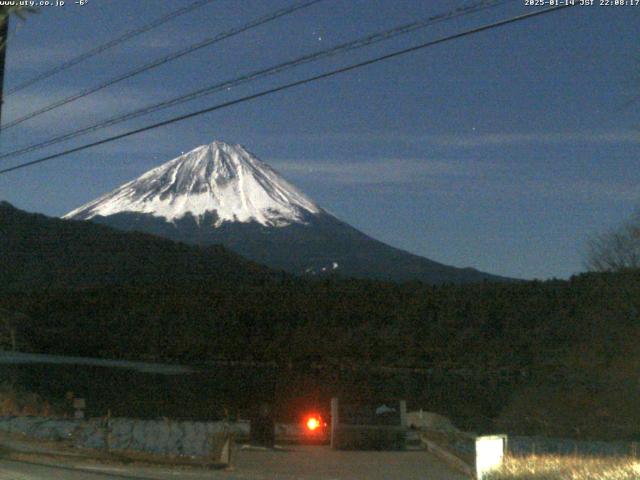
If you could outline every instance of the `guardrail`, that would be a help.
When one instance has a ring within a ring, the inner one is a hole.
[[[451,467],[471,478],[481,480],[492,470],[500,466],[507,448],[507,435],[476,436],[465,432],[447,432],[435,430],[422,430],[421,435],[421,441],[428,451],[439,458]]]

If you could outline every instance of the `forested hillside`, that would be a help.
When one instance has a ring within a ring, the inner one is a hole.
[[[467,400],[507,431],[569,435],[627,437],[637,435],[632,419],[640,420],[632,401],[640,392],[637,380],[640,374],[640,271],[583,274],[566,281],[526,282],[434,287],[417,282],[398,284],[336,278],[310,281],[261,268],[218,248],[203,249],[176,244],[145,235],[121,233],[89,223],[63,222],[4,208],[0,224],[2,262],[0,308],[25,315],[16,326],[22,349],[40,352],[115,358],[144,359],[199,364],[220,359],[272,361],[281,364],[318,362],[327,365],[408,367],[443,372],[459,371],[478,384],[476,397]],[[495,384],[501,382],[509,387],[496,396]],[[7,218],[15,219],[11,228],[7,228]],[[611,425],[620,425],[620,431],[611,431]]]

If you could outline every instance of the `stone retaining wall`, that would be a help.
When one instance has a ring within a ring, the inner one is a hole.
[[[175,455],[199,457],[209,456],[211,451],[211,440],[214,435],[232,431],[236,436],[245,437],[249,436],[249,422],[202,422],[159,420],[140,420],[121,418],[112,418],[108,423],[103,419],[80,420],[70,419],[51,419],[36,417],[2,417],[0,421],[0,431],[23,434],[37,439],[58,441],[65,440],[72,441],[75,446],[96,449],[125,450],[164,455]]]

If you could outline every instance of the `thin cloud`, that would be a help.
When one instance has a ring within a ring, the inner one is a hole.
[[[285,160],[274,160],[269,162],[272,166],[285,175],[309,176],[322,182],[357,185],[358,184],[400,184],[419,183],[430,177],[453,176],[474,176],[478,174],[481,167],[470,162],[418,159],[377,159],[372,161],[352,162],[330,161],[317,161],[303,160],[299,161]]]
[[[538,133],[498,132],[481,133],[472,131],[462,134],[409,134],[389,132],[379,133],[355,133],[327,132],[323,133],[279,135],[272,141],[300,141],[326,144],[327,142],[340,143],[400,142],[414,145],[459,148],[473,148],[511,146],[544,145],[567,145],[574,144],[597,145],[640,145],[640,130],[626,129],[627,130],[597,131],[536,132]],[[266,140],[271,136],[265,135]]]
[[[362,162],[305,160],[298,161],[286,160],[275,160],[267,162],[285,176],[344,186],[385,185],[392,189],[415,186],[429,189],[430,194],[451,198],[495,198],[503,201],[508,198],[534,197],[538,199],[560,199],[568,201],[611,201],[640,202],[640,185],[632,179],[627,180],[575,178],[559,178],[553,175],[543,178],[533,178],[525,173],[515,177],[507,165],[496,161],[404,159],[377,159]]]
[[[119,87],[116,92],[107,90],[93,94],[30,119],[12,129],[7,130],[6,134],[17,131],[31,131],[35,134],[46,132],[50,137],[52,131],[64,128],[65,132],[134,109],[143,107],[157,100],[161,92],[137,87]],[[32,111],[78,92],[77,88],[52,91],[45,91],[21,92],[9,98],[3,106],[3,118],[5,124]]]
[[[525,182],[523,190],[531,194],[537,194],[543,197],[550,197],[579,200],[588,202],[595,200],[623,201],[633,203],[640,201],[640,185],[629,182],[609,180],[601,180],[579,179],[568,181],[550,180],[540,181]]]
[[[558,145],[571,144],[588,144],[592,145],[605,144],[640,144],[640,131],[632,130],[623,130],[621,131],[587,132],[529,133],[501,133],[454,135],[445,135],[425,136],[420,140],[437,146],[458,147],[462,148],[519,145],[554,144]]]
[[[74,56],[78,48],[78,43],[70,41],[62,42],[56,41],[55,48],[47,48],[40,45],[22,44],[15,48],[8,49],[7,56],[7,64],[10,68],[8,71],[13,73],[26,71],[27,72],[37,72],[45,68],[56,66],[61,63],[67,61]]]

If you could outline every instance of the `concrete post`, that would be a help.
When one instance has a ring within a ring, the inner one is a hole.
[[[404,400],[400,400],[400,424],[403,428],[407,428],[408,422],[407,418],[407,414],[406,401]]]
[[[104,422],[105,432],[105,446],[107,451],[111,451],[113,437],[112,439],[112,428],[111,415],[111,411],[109,408],[108,410],[106,418]]]
[[[74,414],[74,418],[79,419],[81,420],[85,418],[85,416],[86,402],[84,398],[74,398],[73,401]]]
[[[336,437],[337,429],[339,422],[339,403],[337,397],[333,397],[331,400],[331,437],[330,444],[331,448],[336,448]]]

